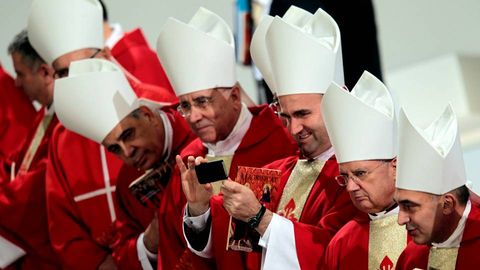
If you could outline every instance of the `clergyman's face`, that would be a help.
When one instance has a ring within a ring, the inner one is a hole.
[[[115,126],[102,142],[106,149],[114,154],[127,164],[142,170],[146,170],[154,167],[162,162],[164,147],[164,131],[163,122],[153,121],[153,112],[143,106],[142,109],[135,117],[130,115],[126,117]]]
[[[440,234],[439,229],[441,226],[441,215],[440,196],[433,195],[425,192],[407,190],[398,188],[395,194],[395,199],[398,203],[400,207],[398,218],[398,223],[401,225],[405,225],[408,232],[416,244],[429,244],[435,241],[435,237]]]
[[[235,87],[231,89],[220,88],[222,89],[212,89],[202,90],[180,96],[180,107],[189,111],[185,118],[186,121],[195,135],[199,137],[202,142],[209,143],[215,143],[225,139],[230,134],[238,119],[238,116],[241,109],[241,103],[239,89]]]
[[[280,117],[283,118],[287,128],[297,143],[303,155],[308,158],[315,158],[325,151],[331,146],[321,111],[321,104],[323,95],[319,94],[294,94],[294,95],[279,96],[280,110]]]
[[[394,203],[393,197],[395,192],[395,172],[396,168],[393,159],[392,161],[372,160],[367,160],[365,161],[352,161],[339,164],[340,174],[345,177],[349,177],[346,188],[354,205],[363,212],[370,213],[377,213],[383,211]]]
[[[16,52],[12,53],[12,60],[16,75],[15,83],[17,87],[21,88],[31,101],[37,101],[43,105],[47,106],[51,104],[53,97],[53,83],[51,83],[52,79],[48,80],[47,76],[53,76],[46,69],[44,74],[41,73],[45,70],[41,70],[40,64],[33,64],[36,65],[32,68],[28,66],[24,63],[22,55]]]

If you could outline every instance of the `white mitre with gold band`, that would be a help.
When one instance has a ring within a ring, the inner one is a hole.
[[[333,82],[324,95],[322,103],[322,110],[323,116],[330,140],[335,150],[336,158],[339,163],[362,160],[391,159],[397,155],[397,139],[396,135],[397,123],[395,117],[395,110],[392,96],[384,84],[374,76],[365,70],[351,92],[349,92],[337,84]]]
[[[157,53],[177,96],[183,95],[202,90],[218,87],[232,87],[236,82],[236,70],[235,51],[233,35],[227,23],[218,15],[204,8],[200,8],[187,24],[170,17],[161,30],[157,42]]]
[[[275,93],[275,81],[273,77],[272,69],[265,41],[266,34],[273,20],[273,16],[265,15],[259,24],[254,31],[250,45],[250,53],[253,61],[261,73],[266,83],[274,95]]]
[[[440,117],[433,121],[428,127],[424,128],[417,127],[406,114],[402,108],[400,114],[399,137],[399,148],[396,184],[397,188],[424,192],[439,195],[441,195],[466,184],[466,176],[461,146],[459,136],[457,120],[451,105],[448,105]]]
[[[98,59],[87,59],[73,62],[70,65],[69,77],[56,80],[54,92],[54,103],[57,116],[61,123],[68,129],[97,142],[101,143],[111,130],[126,116],[131,112],[139,107],[139,100],[127,80],[120,67],[109,61]]]
[[[334,19],[320,8],[314,15],[292,5],[283,18],[277,16],[273,20],[266,34],[266,45],[275,81],[277,95],[282,96],[291,94],[324,93],[333,80],[342,86],[344,83],[340,31]]]
[[[34,0],[31,6],[29,15],[27,28],[29,40],[32,46],[45,61],[50,65],[58,58],[63,55],[80,49],[91,48],[96,48],[100,49],[104,47],[102,9],[100,3],[96,0]]]

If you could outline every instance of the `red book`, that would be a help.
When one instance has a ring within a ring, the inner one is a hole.
[[[239,166],[238,169],[235,181],[250,188],[254,193],[258,199],[266,208],[270,210],[270,203],[277,194],[277,186],[281,177],[281,171],[269,169]],[[259,233],[249,227],[246,223],[230,217],[230,222],[228,235],[227,248],[232,250],[249,252],[256,251],[260,251],[262,247],[258,247]]]

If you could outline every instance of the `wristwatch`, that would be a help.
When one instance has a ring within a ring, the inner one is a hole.
[[[258,213],[254,216],[250,218],[247,222],[248,226],[253,229],[255,229],[259,224],[262,218],[266,211],[266,209],[264,205],[261,205],[261,207]]]

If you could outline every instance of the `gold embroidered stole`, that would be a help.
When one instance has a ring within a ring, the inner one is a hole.
[[[215,156],[217,157],[208,156],[207,154],[206,159],[209,161],[223,160],[224,162],[226,172],[227,176],[229,173],[233,157],[233,155],[231,156]],[[222,182],[220,181],[216,181],[218,182],[213,182],[211,183],[213,191],[213,192],[215,195],[219,194]]]
[[[397,215],[393,214],[389,216],[370,221],[368,253],[368,270],[389,269],[394,269],[399,256],[407,245],[407,233],[405,227],[397,224]]]
[[[445,248],[431,247],[430,249],[428,261],[428,265],[427,269],[432,270],[436,269],[437,270],[454,270],[456,265],[457,258],[458,252],[458,248]]]
[[[294,221],[298,221],[300,218],[306,201],[314,184],[318,177],[326,161],[312,160],[300,160],[299,158],[294,168],[283,191],[277,210],[278,214]]]
[[[25,172],[29,170],[31,163],[40,144],[50,123],[53,118],[53,114],[48,114],[50,115],[45,114],[42,120],[38,126],[36,130],[35,134],[23,159],[21,165],[19,169],[19,171],[25,171]]]

